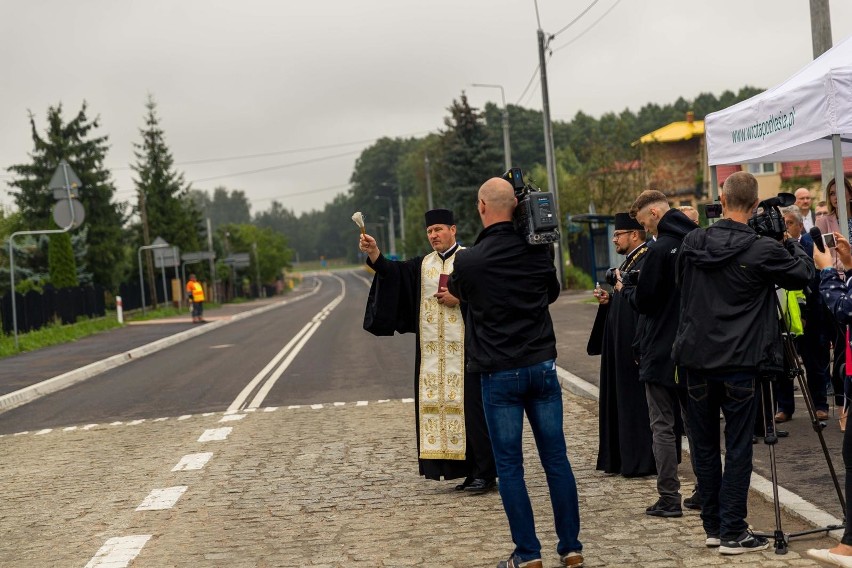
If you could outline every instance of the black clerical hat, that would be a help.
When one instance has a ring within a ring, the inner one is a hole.
[[[425,226],[427,227],[438,224],[442,224],[450,226],[455,225],[452,211],[445,209],[433,209],[425,213]]]
[[[615,230],[644,230],[643,226],[635,219],[630,217],[629,213],[615,213]]]

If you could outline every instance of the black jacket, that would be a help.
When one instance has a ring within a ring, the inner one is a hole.
[[[813,275],[813,262],[793,238],[782,244],[770,238],[760,236],[746,224],[724,219],[705,230],[694,231],[684,239],[678,262],[678,268],[681,291],[681,318],[672,354],[678,364],[687,368],[720,374],[744,371],[775,373],[783,370],[783,357],[775,285],[791,290],[803,289]]]
[[[680,301],[679,293],[675,283],[677,254],[684,236],[698,227],[678,209],[669,209],[659,221],[657,240],[649,245],[631,302],[640,315],[637,331],[638,353],[640,363],[639,376],[640,381],[670,386],[685,386],[676,376],[674,363],[671,357],[671,349],[677,330]]]
[[[555,336],[548,307],[558,296],[560,290],[549,246],[529,245],[516,232],[511,222],[502,222],[489,226],[480,233],[474,246],[457,252],[448,287],[449,291],[466,305],[465,316],[465,348],[468,359],[467,368],[468,372],[491,372],[533,365],[556,357]]]

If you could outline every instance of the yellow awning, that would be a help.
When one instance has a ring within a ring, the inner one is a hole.
[[[688,140],[696,136],[704,135],[705,129],[703,120],[696,120],[692,122],[683,121],[673,122],[665,126],[643,136],[639,139],[639,143],[646,144],[644,143],[660,142],[664,143]]]

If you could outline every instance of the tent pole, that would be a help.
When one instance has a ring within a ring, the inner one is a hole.
[[[845,197],[844,173],[840,134],[832,134],[832,145],[834,164],[834,175],[838,206],[838,218],[840,227],[840,231],[848,240],[850,236],[848,222],[847,199]]]
[[[712,202],[717,203],[719,195],[718,190],[718,186],[717,167],[714,165],[710,167],[710,194]]]

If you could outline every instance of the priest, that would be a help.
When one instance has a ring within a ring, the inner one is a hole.
[[[648,409],[644,386],[639,380],[637,362],[632,350],[639,316],[628,300],[634,292],[637,277],[641,276],[641,271],[647,246],[644,228],[627,213],[616,213],[615,228],[612,239],[617,253],[626,256],[616,273],[618,278],[611,294],[599,286],[593,292],[599,303],[598,313],[588,347],[589,355],[601,354],[599,409],[599,447],[596,469],[609,473],[632,477],[656,474]]]
[[[364,328],[378,337],[397,333],[416,333],[415,394],[416,427],[420,474],[432,480],[466,478],[456,489],[476,493],[490,491],[496,487],[496,471],[483,410],[479,373],[465,373],[464,326],[459,300],[447,291],[446,280],[453,269],[455,254],[460,248],[455,238],[456,228],[452,211],[445,209],[433,209],[425,213],[426,235],[433,250],[430,254],[403,261],[392,261],[382,256],[373,237],[367,234],[361,234],[359,249],[368,255],[367,263],[375,272],[365,313]]]

